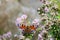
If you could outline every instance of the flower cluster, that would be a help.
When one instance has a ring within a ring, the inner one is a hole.
[[[0,39],[2,40],[3,39],[4,40],[9,38],[10,39],[12,35],[12,33],[10,31],[2,35],[0,35]]]
[[[38,35],[38,40],[40,40],[41,39],[42,40],[43,39],[44,40],[45,37],[43,37],[43,35],[44,33],[42,33],[42,31],[46,30],[47,32],[49,32],[49,33],[47,33],[48,34],[50,33],[50,30],[54,32],[53,29],[50,28],[55,28],[51,26],[55,24],[57,25],[56,23],[59,23],[57,22],[58,21],[58,18],[57,17],[59,14],[58,14],[59,9],[58,9],[58,5],[55,3],[52,2],[52,1],[48,1],[48,0],[39,0],[42,1],[43,5],[42,7],[38,8],[37,12],[38,11],[39,14],[41,18],[41,23],[42,24],[41,27],[42,27],[42,30],[41,33],[39,33],[39,35]],[[48,37],[49,35],[47,37],[49,39],[49,37]],[[54,34],[53,32],[52,34]],[[41,38],[43,38],[41,39]],[[57,29],[56,29],[57,30]],[[59,32],[58,33],[59,33]],[[41,34],[42,33],[42,34]],[[52,38],[53,39],[53,38]],[[47,40],[47,39],[46,39]]]
[[[17,18],[16,21],[16,26],[18,26],[22,23],[25,22],[23,21],[27,19],[27,15],[22,15],[22,16]]]
[[[15,24],[16,22],[16,26],[21,26],[19,25],[25,22],[26,25],[27,15],[23,14],[24,15],[20,15],[22,16],[17,18]],[[39,25],[39,19],[37,18],[33,20],[32,23],[32,24]]]

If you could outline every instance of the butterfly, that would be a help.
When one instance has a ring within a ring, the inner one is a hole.
[[[18,27],[23,30],[23,33],[33,33],[36,29],[37,28],[33,25],[27,26],[23,24]]]

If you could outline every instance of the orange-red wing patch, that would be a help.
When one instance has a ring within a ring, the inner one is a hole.
[[[31,27],[30,25],[31,30],[35,30],[36,29],[33,24]]]
[[[22,24],[20,27],[22,29],[26,29],[26,26]]]
[[[34,30],[36,30],[36,27],[33,25],[27,26],[23,24],[20,26],[21,30],[22,28],[25,33],[29,33]]]

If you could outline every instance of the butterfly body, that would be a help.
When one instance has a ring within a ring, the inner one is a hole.
[[[36,27],[33,25],[27,26],[23,24],[19,27],[19,28],[23,30],[23,33],[34,33],[32,32],[36,30]]]
[[[29,26],[27,26],[25,30],[24,28],[24,33],[31,33],[31,30]]]

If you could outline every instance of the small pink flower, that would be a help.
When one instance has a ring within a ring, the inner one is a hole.
[[[47,6],[49,4],[51,3],[48,1],[46,1]]]
[[[49,12],[49,8],[47,7],[46,6],[44,10],[46,11],[44,12]]]
[[[42,38],[42,35],[40,34],[37,35],[41,38]]]
[[[16,23],[21,23],[22,19],[21,18],[17,18],[16,21]]]
[[[38,40],[43,40],[43,38],[41,34],[38,34]]]
[[[11,37],[12,33],[9,31],[8,33],[7,31],[7,36],[10,37]]]
[[[20,18],[17,18],[15,22],[16,26],[20,26],[20,22],[21,23],[24,21]]]
[[[34,21],[32,22],[38,23],[39,21],[39,19],[34,19]]]
[[[1,36],[7,38],[7,34],[3,34],[3,36]]]
[[[39,25],[39,19],[33,19],[35,20],[31,23],[38,25]]]
[[[26,19],[27,17],[27,15],[23,15],[22,14],[21,19]]]
[[[16,26],[20,26],[21,23],[24,22],[24,21],[27,17],[27,15],[22,15],[22,16],[17,18],[15,22]]]

